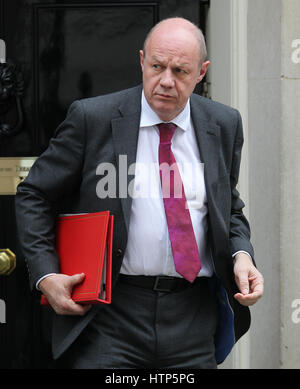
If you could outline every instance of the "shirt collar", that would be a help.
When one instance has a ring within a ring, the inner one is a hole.
[[[144,89],[142,93],[141,106],[141,112],[140,127],[145,127],[154,126],[162,122],[158,115],[154,112],[148,103],[146,99],[144,93]],[[178,116],[173,119],[172,122],[185,131],[188,129],[190,121],[190,98],[185,107]]]

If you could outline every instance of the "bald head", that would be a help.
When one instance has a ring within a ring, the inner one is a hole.
[[[149,42],[154,35],[167,34],[171,36],[176,32],[184,31],[186,32],[190,32],[192,37],[194,37],[197,43],[199,50],[199,61],[200,67],[205,60],[207,56],[207,51],[204,37],[201,29],[193,23],[184,18],[178,17],[171,18],[165,19],[156,24],[149,32],[146,37],[143,48],[144,56],[146,55],[146,50]]]

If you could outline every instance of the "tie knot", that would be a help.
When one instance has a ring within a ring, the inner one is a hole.
[[[175,130],[177,126],[173,123],[159,123],[158,126],[160,134],[160,143],[171,143],[172,138],[174,134]]]

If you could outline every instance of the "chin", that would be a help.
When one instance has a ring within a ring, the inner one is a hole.
[[[162,120],[166,122],[172,120],[175,116],[176,118],[176,114],[172,114],[171,112],[159,110],[157,110],[155,111],[160,118]]]
[[[167,107],[164,105],[158,104],[154,104],[152,108],[163,121],[168,121],[172,119],[177,116],[177,114],[174,109],[174,108]]]

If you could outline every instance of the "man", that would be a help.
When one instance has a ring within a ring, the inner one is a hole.
[[[183,18],[170,18],[156,25],[146,39],[140,58],[143,75],[143,86],[112,94],[73,103],[65,120],[50,143],[49,147],[32,168],[28,177],[18,188],[16,204],[20,235],[29,270],[31,286],[42,291],[55,311],[53,327],[53,355],[64,367],[79,368],[214,368],[225,359],[233,345],[249,328],[250,318],[248,306],[253,304],[263,295],[263,278],[254,265],[249,226],[242,212],[243,204],[236,189],[243,141],[241,118],[236,110],[192,94],[195,87],[204,77],[209,66],[203,35],[196,26]],[[113,259],[113,281],[112,304],[106,307],[77,305],[71,298],[72,287],[85,279],[83,273],[70,276],[59,273],[59,262],[54,245],[55,216],[60,213],[95,212],[109,210],[115,215]],[[110,198],[97,195],[97,166],[102,163],[112,163],[120,172],[121,156],[125,156],[128,166],[173,165],[175,178],[166,185],[158,169],[154,170],[154,178],[150,188],[160,196],[138,196],[139,189],[148,185],[149,175],[137,174],[130,197]],[[182,189],[183,182],[184,195],[174,196],[176,181]],[[164,189],[169,189],[173,194],[164,197]]]

